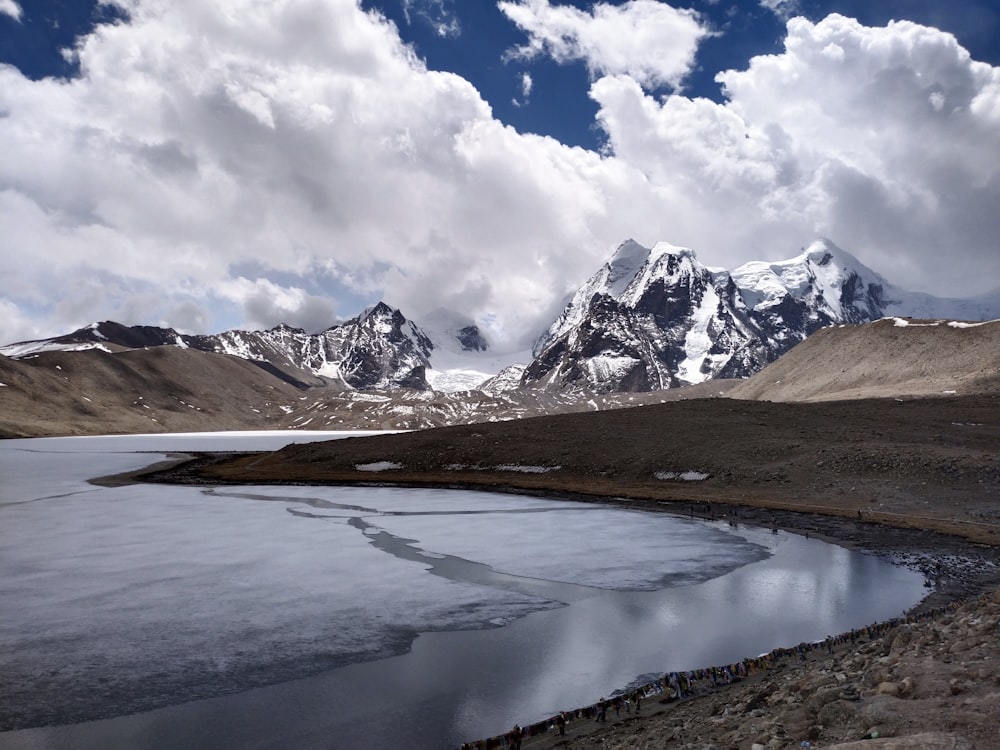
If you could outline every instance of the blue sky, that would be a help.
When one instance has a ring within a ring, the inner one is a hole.
[[[748,260],[789,258],[818,236],[828,237],[898,285],[945,296],[968,296],[1000,288],[1000,2],[980,0],[732,0],[565,2],[546,0],[217,0],[111,0],[107,3],[0,1],[0,135],[7,153],[0,161],[0,269],[9,281],[0,295],[0,343],[60,333],[97,319],[168,325],[195,332],[290,323],[316,331],[382,297],[415,318],[442,304],[484,323],[493,339],[514,347],[530,340],[555,314],[565,296],[629,236],[647,245],[663,240],[694,248],[704,264],[732,268]]]
[[[450,0],[364,0],[363,7],[377,10],[396,23],[401,35],[431,67],[458,73],[471,81],[491,105],[497,118],[523,131],[550,135],[567,144],[593,148],[601,146],[602,134],[592,126],[598,105],[587,96],[588,71],[582,62],[560,64],[545,57],[528,61],[504,59],[509,50],[524,43],[524,34],[506,18],[494,2]],[[754,0],[691,0],[673,5],[699,11],[715,34],[704,39],[697,51],[696,66],[684,79],[682,89],[685,95],[723,101],[722,88],[714,78],[720,70],[743,68],[752,56],[780,52],[783,44],[786,19],[790,13],[818,21],[835,12],[856,18],[868,25],[885,25],[891,20],[907,19],[953,32],[976,59],[1000,65],[1000,2],[966,0],[944,3],[939,0],[802,0],[791,3],[774,3],[774,10]],[[594,2],[573,0],[559,4],[588,11]],[[522,76],[526,73],[532,78],[531,95],[524,96]],[[662,96],[673,92],[669,87],[657,87],[648,92]],[[622,0],[615,0],[611,5],[623,5]]]

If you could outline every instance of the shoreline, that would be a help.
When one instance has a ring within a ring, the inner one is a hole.
[[[567,490],[489,481],[492,477],[478,477],[479,481],[374,481],[369,477],[346,481],[260,481],[250,476],[240,481],[203,476],[200,469],[233,458],[233,454],[203,454],[130,473],[129,481],[198,484],[206,486],[257,483],[276,485],[435,487],[523,495],[601,504],[647,512],[669,513],[676,516],[769,529],[780,529],[876,556],[923,573],[928,583],[928,595],[899,618],[875,625],[886,630],[863,643],[847,641],[837,644],[831,653],[811,648],[802,662],[784,645],[771,652],[786,652],[773,669],[750,675],[736,682],[666,702],[661,694],[647,697],[642,714],[623,714],[603,724],[583,715],[568,723],[566,737],[558,736],[551,719],[533,724],[535,735],[524,737],[523,745],[535,748],[607,748],[610,737],[624,735],[621,750],[640,747],[639,738],[651,739],[652,726],[677,721],[691,713],[697,733],[712,731],[715,711],[720,710],[713,697],[728,704],[748,690],[771,691],[774,683],[794,679],[828,678],[831,667],[852,659],[861,649],[878,650],[883,642],[897,638],[899,632],[949,619],[951,613],[975,606],[978,601],[1000,601],[1000,547],[932,529],[890,526],[860,512],[858,517],[724,502],[717,499],[663,500],[623,495],[598,495]],[[488,745],[484,738],[467,743],[468,748],[504,748],[493,737]],[[854,706],[859,697],[837,698],[837,703]],[[697,736],[698,744],[675,745],[681,747],[704,747],[707,736]],[[659,728],[663,733],[680,741],[682,732]],[[851,675],[852,685],[870,678],[860,673]],[[793,747],[778,741],[760,747]],[[897,730],[886,728],[881,736],[890,736]],[[808,728],[810,735],[822,736],[820,730]],[[668,742],[648,746],[673,746]],[[750,746],[730,743],[733,748]]]
[[[260,480],[251,477],[238,481],[200,473],[207,467],[239,457],[264,456],[267,452],[229,453],[192,453],[186,458],[178,458],[102,480],[129,483],[195,484],[207,486],[229,486],[243,484],[264,484],[276,486],[357,486],[449,489],[542,497],[548,499],[607,505],[646,512],[663,513],[709,521],[728,521],[737,528],[741,524],[767,529],[779,529],[881,557],[934,577],[934,582],[927,595],[911,612],[916,613],[1000,589],[1000,568],[991,571],[980,562],[988,561],[1000,567],[1000,545],[976,541],[932,528],[894,526],[881,522],[871,513],[852,517],[840,514],[753,505],[712,499],[666,500],[626,495],[607,495],[538,486],[523,486],[514,482],[496,483],[485,474],[476,481],[395,481],[362,477],[342,481]]]
[[[760,685],[782,670],[816,667],[861,645],[874,643],[897,634],[900,628],[942,618],[957,611],[962,606],[958,601],[918,614],[910,614],[840,633],[823,640],[791,646],[780,646],[756,657],[746,657],[732,664],[708,666],[680,672],[663,673],[657,678],[627,692],[617,692],[588,706],[577,707],[563,712],[566,734],[558,734],[556,717],[525,725],[523,745],[541,748],[572,746],[571,741],[662,715],[684,704],[724,694],[732,688]],[[506,734],[464,743],[458,750],[480,750],[505,747]],[[642,691],[641,707],[632,712],[635,690]],[[605,720],[598,719],[602,701],[606,705]],[[621,701],[618,708],[613,708],[617,698]],[[989,597],[990,593],[982,593],[981,598]],[[632,696],[632,701],[622,700]]]

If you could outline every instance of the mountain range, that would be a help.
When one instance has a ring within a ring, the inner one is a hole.
[[[819,240],[788,261],[747,263],[732,271],[704,266],[692,250],[661,242],[649,249],[629,239],[571,296],[560,314],[522,357],[498,357],[475,322],[459,313],[438,309],[419,324],[382,302],[317,334],[283,325],[262,331],[233,330],[213,335],[186,335],[169,328],[100,322],[59,337],[0,346],[0,355],[20,359],[47,351],[97,349],[110,352],[169,346],[237,356],[298,387],[325,386],[344,391],[434,391],[447,393],[477,389],[491,395],[527,388],[594,393],[649,392],[718,379],[747,378],[817,330],[832,325],[865,323],[888,316],[971,320],[1000,319],[1000,291],[973,299],[946,299],[899,289],[828,240]]]
[[[778,262],[750,262],[732,271],[703,266],[691,250],[661,242],[648,249],[631,240],[622,244],[607,263],[578,289],[554,323],[536,342],[532,361],[524,372],[523,383],[562,387],[582,387],[598,392],[655,390],[702,382],[716,378],[747,378],[817,330],[832,325],[866,323],[888,316],[980,320],[1000,318],[1000,291],[969,300],[948,299],[899,289],[828,240],[818,240],[792,259]]]

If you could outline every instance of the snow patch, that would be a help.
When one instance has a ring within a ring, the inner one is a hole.
[[[682,472],[660,471],[654,472],[654,477],[659,480],[701,481],[710,477],[710,474],[692,470]]]
[[[705,289],[699,305],[692,313],[692,325],[686,334],[683,348],[687,356],[680,364],[677,370],[677,377],[684,382],[693,383],[703,382],[708,376],[703,366],[714,343],[708,330],[719,308],[720,300],[717,291],[709,284]]]
[[[461,369],[439,370],[430,369],[426,371],[426,380],[434,391],[450,393],[476,389],[486,381],[495,375],[471,369]]]
[[[363,464],[356,464],[354,468],[358,471],[371,472],[378,472],[402,469],[403,465],[397,462],[385,461],[379,461]]]
[[[961,329],[978,327],[990,323],[995,323],[1000,321],[993,320],[995,321],[970,322],[960,321],[951,321],[947,323],[948,326],[954,328]]]
[[[523,465],[509,464],[505,464],[494,467],[496,471],[503,471],[525,473],[531,473],[538,474],[551,472],[561,469],[561,465],[551,466]]]

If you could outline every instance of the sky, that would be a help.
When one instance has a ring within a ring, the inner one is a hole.
[[[552,321],[566,299],[625,239],[690,246],[705,265],[732,269],[747,261],[791,258],[818,237],[827,237],[900,287],[960,298],[1000,289],[1000,0],[726,0],[569,2],[522,0],[0,0],[0,344],[66,333],[96,320],[168,326],[193,334],[288,323],[316,333],[382,299],[415,320],[441,306],[474,318],[497,348],[524,348]]]

